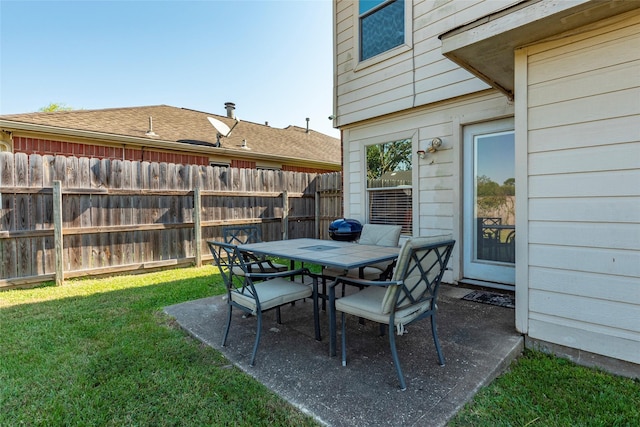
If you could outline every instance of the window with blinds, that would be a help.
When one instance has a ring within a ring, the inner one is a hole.
[[[368,222],[373,224],[402,225],[402,235],[412,235],[412,188],[411,139],[403,139],[395,141],[367,146],[367,170]]]
[[[369,222],[374,224],[402,225],[402,235],[412,235],[412,188],[406,188],[382,189],[373,189],[369,190]]]

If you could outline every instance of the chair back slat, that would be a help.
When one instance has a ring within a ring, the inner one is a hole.
[[[245,226],[229,226],[223,228],[223,237],[225,242],[230,244],[239,245],[253,243],[258,243],[262,242],[262,237],[260,227],[253,225],[247,225]]]
[[[255,293],[251,281],[247,280],[246,275],[241,275],[234,273],[239,270],[247,272],[248,268],[236,245],[221,242],[207,241],[214,259],[215,264],[219,269],[228,294],[235,291],[245,294],[254,295]]]
[[[455,242],[448,236],[414,238],[406,241],[401,249],[394,275],[392,280],[402,284],[389,286],[382,301],[382,313],[388,313],[414,305],[430,304],[436,300],[439,286]]]

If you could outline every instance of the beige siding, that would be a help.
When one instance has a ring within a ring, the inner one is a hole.
[[[373,60],[358,64],[357,29],[357,2],[343,0],[336,3],[336,85],[338,122],[340,126],[480,91],[489,87],[441,55],[441,43],[438,37],[442,33],[519,2],[514,0],[424,1],[407,1],[407,5],[412,8],[412,43],[409,49],[399,49],[398,54],[379,62]]]
[[[421,160],[415,154],[413,158],[414,180],[413,204],[414,220],[414,235],[426,236],[452,232],[456,236],[461,236],[459,225],[461,220],[459,204],[460,174],[459,170],[460,136],[460,126],[479,121],[505,117],[513,115],[513,106],[508,103],[505,97],[494,91],[487,91],[482,93],[432,105],[428,108],[414,109],[410,113],[398,114],[360,126],[351,127],[344,133],[344,140],[349,142],[345,146],[344,158],[345,200],[345,216],[367,222],[366,178],[364,146],[371,144],[386,142],[414,135],[413,152],[425,148],[431,139],[439,136],[443,141],[443,146],[438,152]],[[460,278],[460,270],[459,263],[462,245],[460,241],[455,248],[451,265],[454,270],[446,272],[445,281],[452,282]]]
[[[528,241],[529,335],[535,338],[640,364],[640,174],[640,35],[640,13],[636,12],[616,24],[528,48],[527,86],[528,168]]]

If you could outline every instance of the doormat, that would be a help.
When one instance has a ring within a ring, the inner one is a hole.
[[[494,305],[507,308],[515,309],[515,301],[514,297],[510,295],[502,294],[491,292],[486,291],[476,290],[462,297],[463,300],[471,301]]]

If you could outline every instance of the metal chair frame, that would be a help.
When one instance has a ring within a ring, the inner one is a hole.
[[[249,366],[254,366],[256,356],[261,337],[263,312],[275,309],[277,314],[277,322],[281,325],[280,307],[294,301],[301,300],[311,296],[313,301],[315,338],[320,341],[321,337],[318,311],[318,282],[316,276],[311,274],[307,268],[273,273],[259,273],[249,271],[251,262],[245,261],[243,254],[236,245],[220,242],[208,241],[208,245],[213,255],[215,264],[219,269],[227,290],[228,315],[222,341],[222,346],[226,345],[232,319],[232,314],[234,307],[257,318],[257,332]],[[282,293],[282,303],[264,309],[260,300],[260,286],[270,286],[270,281],[277,281],[279,286],[285,288]],[[304,296],[299,296],[303,287],[308,287],[308,285],[290,280],[295,276],[311,278],[311,290]],[[255,309],[236,301],[240,295],[255,302]],[[235,273],[239,268],[244,272],[240,275]]]
[[[240,245],[252,243],[258,243],[262,242],[262,236],[261,229],[256,225],[242,225],[238,226],[227,226],[222,228],[225,243],[236,245]],[[258,267],[261,273],[269,273],[283,271],[288,269],[286,265],[278,264],[266,257],[259,257],[253,254],[244,252],[243,255],[250,269]]]
[[[345,276],[339,277],[329,287],[330,315],[330,322],[333,322],[331,330],[335,330],[336,293],[334,288],[341,284],[347,284],[365,287],[371,286],[395,288],[391,302],[391,309],[388,315],[388,319],[383,324],[373,316],[369,318],[359,310],[357,316],[380,323],[382,336],[386,327],[396,326],[402,331],[406,325],[430,317],[432,334],[440,365],[444,366],[445,361],[437,334],[437,300],[439,287],[454,245],[456,241],[450,240],[413,246],[411,240],[405,242],[392,281],[370,281]],[[406,386],[396,346],[395,334],[390,330],[389,335],[390,347],[401,389],[405,390]],[[342,365],[346,366],[346,314],[343,310],[341,314],[342,326]],[[407,324],[396,325],[396,313],[400,312],[405,313],[415,308],[416,315]],[[407,256],[402,256],[406,250],[410,251]]]

